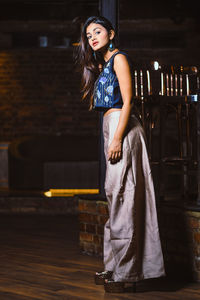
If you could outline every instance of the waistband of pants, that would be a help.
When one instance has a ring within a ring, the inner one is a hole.
[[[117,111],[113,111],[108,114],[103,116],[103,118],[105,121],[109,121],[109,119],[119,117],[121,113],[121,110],[115,110]]]

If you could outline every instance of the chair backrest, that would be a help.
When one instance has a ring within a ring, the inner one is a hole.
[[[182,96],[197,95],[199,90],[199,75],[197,67],[194,66],[190,67],[182,67],[184,66],[177,67],[172,66],[168,67],[162,67],[160,71],[160,92],[159,94],[163,96]]]
[[[136,68],[136,66],[133,70],[133,76],[132,74],[133,80],[133,96],[136,97],[144,97],[148,96],[152,94],[152,86],[150,70],[149,69],[141,68]]]

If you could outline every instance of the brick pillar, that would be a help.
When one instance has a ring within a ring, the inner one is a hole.
[[[161,203],[158,211],[160,232],[166,270],[168,276],[176,276],[193,279],[195,281],[200,282],[200,212],[196,211],[186,210],[182,207],[169,203],[167,204]],[[80,234],[80,239],[79,241],[82,252],[89,254],[102,256],[103,252],[103,243],[104,225],[108,217],[108,211],[107,202],[103,201],[87,200],[78,198],[79,208]]]
[[[8,188],[9,184],[8,171],[8,149],[9,143],[5,142],[1,142],[0,145],[0,167],[1,165],[0,172],[0,187],[7,188]]]
[[[192,272],[193,277],[194,281],[196,281],[200,282],[200,211],[186,211],[186,220],[188,236],[190,252],[190,257]]]
[[[87,200],[79,199],[79,210],[80,232],[80,247],[83,252],[87,254],[93,254],[97,255],[102,256],[103,252],[103,243],[104,225],[108,218],[107,202],[103,201]]]

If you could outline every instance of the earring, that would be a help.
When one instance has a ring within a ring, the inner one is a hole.
[[[93,56],[96,61],[96,54],[94,50],[93,52]]]
[[[112,42],[112,40],[111,40],[109,45],[108,48],[108,49],[111,53],[115,48],[114,44]]]

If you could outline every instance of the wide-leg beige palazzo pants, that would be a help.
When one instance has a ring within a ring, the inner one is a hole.
[[[104,148],[106,160],[106,168],[105,191],[108,202],[109,216],[104,228],[104,260],[105,270],[113,271],[113,278],[115,281],[134,282],[144,279],[158,277],[165,275],[162,251],[160,241],[154,190],[151,171],[146,146],[144,131],[137,118],[133,115],[131,115],[126,135],[123,140],[122,153],[122,159],[118,162],[114,164],[107,160],[107,155],[108,147],[112,140],[119,121],[121,111],[115,111],[103,117]]]

